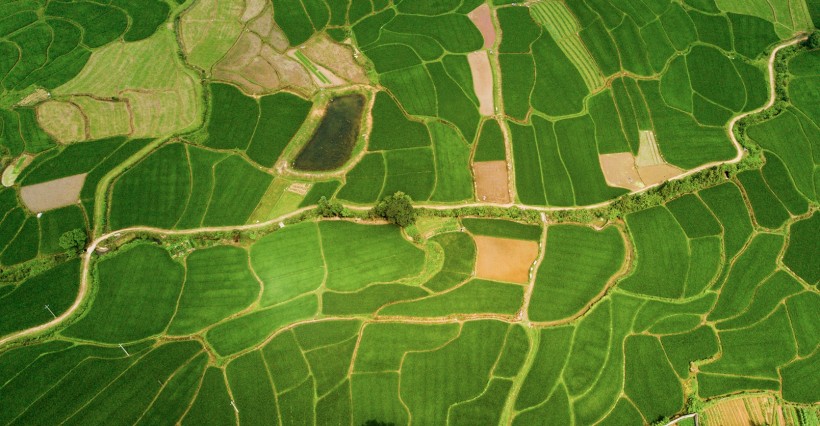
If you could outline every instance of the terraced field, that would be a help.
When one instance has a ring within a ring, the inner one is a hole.
[[[819,7],[804,0],[494,1],[329,0],[10,0],[0,5],[0,296],[0,424],[85,424],[530,425],[629,425],[678,423],[811,425],[819,423],[820,309],[818,162],[820,59]],[[351,100],[364,114],[342,111]]]

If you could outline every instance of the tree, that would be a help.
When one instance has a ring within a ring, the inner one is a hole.
[[[70,250],[77,252],[81,252],[84,248],[87,242],[87,235],[84,229],[77,228],[70,231],[68,231],[62,234],[59,239],[59,246],[65,250],[69,251]]]
[[[809,49],[813,49],[820,48],[820,31],[814,31],[808,38],[806,42],[806,44]]]
[[[350,212],[339,202],[335,200],[330,201],[323,195],[318,202],[317,210],[318,214],[324,217],[346,217],[350,215]]]
[[[415,223],[416,217],[416,212],[412,205],[412,198],[400,191],[390,196],[386,197],[375,206],[371,212],[371,216],[384,218],[390,222],[404,228]]]

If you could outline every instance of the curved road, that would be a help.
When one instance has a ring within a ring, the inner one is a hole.
[[[150,232],[168,235],[186,235],[213,232],[227,232],[257,229],[270,226],[296,216],[312,209],[314,207],[306,207],[264,222],[239,226],[219,227],[208,227],[185,230],[171,230],[148,227],[137,227],[127,228],[107,233],[93,240],[84,253],[82,263],[81,280],[77,296],[74,302],[67,310],[51,321],[28,329],[4,336],[0,340],[0,347],[11,342],[42,332],[57,326],[73,315],[85,301],[89,288],[89,270],[91,262],[91,256],[100,244],[111,237],[130,232]],[[726,161],[708,163],[688,171],[670,180],[680,179],[718,165],[738,163],[743,157],[745,151],[735,136],[733,130],[738,121],[750,115],[758,113],[772,106],[776,99],[774,64],[777,53],[782,49],[796,44],[808,38],[804,33],[797,37],[779,44],[772,52],[768,61],[768,72],[770,91],[769,99],[766,104],[754,110],[735,116],[728,124],[726,129],[729,137],[737,151],[736,157]],[[565,210],[594,209],[607,206],[615,200],[611,200],[597,204],[579,207],[540,207],[530,206],[514,203],[503,204],[483,203],[469,203],[454,205],[432,204],[419,203],[418,207],[440,210],[467,207],[517,207],[523,210],[545,212]],[[654,184],[632,193],[638,193],[646,191],[661,184]],[[370,207],[348,207],[358,211],[368,210]]]

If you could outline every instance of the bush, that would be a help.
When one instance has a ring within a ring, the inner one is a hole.
[[[87,235],[85,230],[77,228],[70,231],[68,231],[62,234],[59,239],[59,246],[65,250],[69,251],[80,252],[85,248],[87,241]]]
[[[390,196],[386,197],[375,206],[371,211],[371,216],[384,218],[390,222],[403,228],[415,223],[417,213],[412,205],[412,198],[400,191]]]

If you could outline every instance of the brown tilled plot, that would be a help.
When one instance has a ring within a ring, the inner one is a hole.
[[[631,153],[627,152],[622,153],[606,154],[599,155],[599,162],[608,186],[625,188],[631,190],[638,190],[644,187],[643,182],[635,166],[634,158]]]
[[[533,241],[518,240],[484,236],[474,236],[477,248],[476,277],[489,280],[519,283],[527,283],[529,279],[529,272],[538,255],[538,243]]]
[[[474,91],[479,101],[479,111],[481,115],[488,116],[493,114],[495,108],[493,94],[493,77],[487,52],[483,50],[479,50],[468,54],[468,61],[471,71]]]
[[[20,194],[23,202],[28,209],[36,213],[71,205],[77,202],[87,174],[79,174],[37,184],[21,187]]]
[[[468,13],[468,16],[481,33],[484,39],[483,49],[488,49],[492,47],[495,41],[496,35],[496,30],[492,22],[491,15],[491,11],[488,5],[485,3]]]
[[[509,203],[511,200],[509,190],[507,165],[506,161],[500,160],[499,161],[477,162],[473,164],[473,168],[475,179],[477,199],[482,202],[503,203]]]

